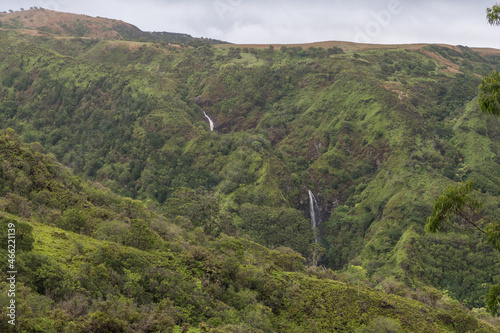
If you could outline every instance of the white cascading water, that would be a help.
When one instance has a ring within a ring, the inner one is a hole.
[[[204,116],[208,119],[210,127],[210,130],[213,131],[214,129],[214,124],[210,117],[208,116],[204,110],[203,109]]]
[[[315,235],[315,239],[316,243],[318,242],[319,238],[319,232],[318,228],[320,223],[319,215],[319,206],[311,190],[308,191],[309,194],[310,208],[311,224],[313,231]]]

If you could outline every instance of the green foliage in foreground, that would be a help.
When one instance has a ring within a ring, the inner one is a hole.
[[[434,203],[432,215],[427,218],[426,230],[436,233],[445,223],[452,224],[454,222],[462,228],[466,228],[470,227],[486,235],[488,242],[498,251],[500,251],[500,220],[488,217],[481,211],[482,203],[472,194],[473,190],[473,180],[458,186],[450,186]],[[494,115],[500,115],[500,78],[499,73],[495,71],[482,79],[482,83],[479,87],[479,106],[482,112]],[[494,315],[498,315],[500,304],[500,281],[495,285],[491,286],[487,298],[487,311]],[[499,18],[500,7],[495,5],[487,9],[487,16],[488,22],[492,25],[497,25],[500,23]]]
[[[482,111],[494,115],[500,115],[500,74],[497,72],[495,72],[486,77],[483,78],[482,83],[480,87],[480,106]]]
[[[249,240],[222,235],[214,237],[197,228],[190,232],[182,229],[146,206],[144,202],[122,198],[95,184],[83,182],[54,160],[52,156],[43,154],[39,145],[23,145],[12,131],[7,131],[0,136],[0,149],[3,165],[0,177],[4,191],[0,199],[0,226],[13,222],[19,230],[19,246],[15,263],[17,271],[16,292],[17,317],[15,330],[7,323],[6,306],[9,299],[5,292],[0,295],[0,330],[7,332],[227,332],[353,332],[371,332],[385,326],[393,330],[428,332],[496,332],[494,322],[489,323],[434,289],[424,290],[401,297],[405,291],[387,288],[392,294],[368,288],[366,274],[362,268],[353,268],[352,273],[340,274],[304,266],[304,258],[289,248],[268,249]],[[66,218],[80,225],[80,214],[93,221],[91,229],[72,229]],[[7,250],[2,248],[0,254],[4,269],[0,270],[1,289],[7,288],[6,276]],[[116,240],[104,239],[100,229],[114,227],[117,232],[107,234],[109,238],[121,231],[124,237]],[[65,230],[58,228],[58,219],[66,214]],[[12,197],[20,204],[18,210],[12,210]],[[37,193],[42,191],[47,200],[39,201]],[[1,244],[5,244],[6,233],[2,233]],[[23,187],[14,181],[23,178]],[[129,229],[136,237],[126,236]],[[65,207],[65,199],[74,203]]]
[[[473,180],[458,186],[451,186],[435,201],[432,215],[428,217],[426,228],[429,231],[434,233],[443,228],[445,224],[451,225],[456,224],[460,227],[466,229],[472,229],[480,232],[486,235],[488,242],[498,251],[500,251],[500,221],[491,219],[483,215],[481,203],[473,193]],[[487,297],[487,310],[494,315],[498,314],[500,306],[500,283],[491,287]]]

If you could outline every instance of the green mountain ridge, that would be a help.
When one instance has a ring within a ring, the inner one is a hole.
[[[498,60],[462,46],[425,45],[352,50],[329,47],[240,48],[229,45],[192,44],[179,47],[160,42],[77,37],[33,36],[16,27],[0,31],[0,127],[14,129],[26,143],[40,142],[58,160],[86,179],[100,182],[119,195],[140,200],[173,227],[210,236],[247,237],[267,247],[287,247],[299,252],[311,263],[315,254],[311,247],[317,234],[326,253],[318,263],[337,271],[363,267],[369,285],[400,290],[439,289],[471,308],[482,308],[489,286],[498,282],[498,255],[480,236],[451,229],[446,234],[430,235],[424,232],[425,219],[431,212],[433,200],[450,184],[472,179],[485,202],[484,211],[497,218],[500,177],[498,121],[479,112],[476,98],[480,77],[498,68]],[[72,216],[71,209],[63,208],[58,227],[90,236],[120,234],[114,241],[126,246],[128,241],[123,223],[101,230],[98,216]],[[311,230],[308,189],[314,193],[319,204],[322,221],[319,230]],[[215,121],[216,129],[210,132],[204,112]],[[6,203],[14,199],[4,192]]]

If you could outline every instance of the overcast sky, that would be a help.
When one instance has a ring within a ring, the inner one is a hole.
[[[135,25],[144,31],[165,31],[186,33],[196,37],[209,37],[236,43],[298,43],[333,40],[375,43],[441,43],[479,47],[491,47],[500,48],[500,27],[489,26],[486,19],[486,8],[494,5],[497,1],[483,0],[312,0],[307,1],[289,0],[84,0],[0,0],[0,11],[36,6],[60,11],[119,19]]]

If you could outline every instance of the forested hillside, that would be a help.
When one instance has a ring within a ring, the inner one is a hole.
[[[3,268],[0,272],[2,290],[15,290],[15,297],[2,293],[0,297],[1,331],[8,332],[280,332],[346,331],[369,332],[387,327],[393,331],[448,332],[459,330],[494,333],[499,323],[481,311],[470,312],[455,300],[433,288],[424,288],[416,291],[388,286],[385,293],[368,288],[371,284],[362,267],[352,266],[346,273],[337,273],[312,266],[304,267],[305,258],[286,246],[271,250],[249,240],[225,235],[214,237],[199,228],[191,229],[185,226],[195,221],[185,218],[168,220],[146,202],[119,197],[97,183],[84,182],[55,160],[55,156],[44,154],[40,143],[23,144],[20,137],[9,128],[0,134],[0,189],[0,226],[3,231],[16,228],[16,250],[14,260],[7,260],[7,232],[2,233],[0,254]],[[16,300],[16,326],[11,325],[8,307],[11,298]],[[17,279],[13,288],[7,272],[15,266]]]
[[[28,150],[19,140],[31,145],[32,155],[44,149],[83,180],[59,166],[40,182],[30,162],[5,162],[17,158],[1,155],[4,183],[0,206],[6,217],[32,225],[40,239],[26,259],[67,267],[70,277],[103,265],[103,273],[124,284],[101,286],[97,282],[76,282],[58,296],[33,282],[44,283],[26,272],[26,292],[63,303],[68,293],[83,294],[90,306],[107,294],[126,298],[125,303],[138,308],[156,304],[167,295],[176,314],[168,315],[172,323],[240,324],[268,331],[279,330],[292,316],[299,331],[324,314],[319,310],[293,307],[291,302],[309,284],[331,291],[344,288],[328,279],[316,283],[315,276],[362,275],[363,285],[405,295],[418,290],[440,291],[480,313],[489,286],[500,281],[498,254],[479,235],[450,228],[446,234],[430,235],[423,230],[434,200],[448,185],[471,179],[485,204],[483,210],[493,217],[499,217],[500,159],[499,121],[478,111],[477,88],[484,75],[498,68],[498,57],[485,57],[465,46],[421,45],[424,46],[351,49],[331,46],[240,48],[237,45],[211,45],[208,41],[171,44],[139,35],[91,35],[90,32],[109,30],[92,25],[87,35],[63,30],[41,31],[39,27],[12,23],[18,13],[0,15],[0,128],[11,128],[4,139]],[[200,298],[209,303],[187,304],[181,297],[154,288],[161,288],[161,280],[153,288],[139,283],[143,277],[138,273],[151,266],[151,270],[170,270],[178,273],[150,273],[164,280],[170,274],[199,286]],[[267,266],[282,267],[276,279],[284,284],[288,301],[264,293],[274,289],[260,289],[244,279],[239,286],[243,262],[264,274]],[[106,256],[141,256],[140,263],[114,267],[98,260],[108,260]],[[303,259],[308,265],[317,263],[338,273],[310,273],[313,277],[283,272],[303,270]],[[212,309],[224,303],[234,318],[218,322],[209,321],[217,316],[198,309]],[[235,305],[225,298],[228,290],[256,300]],[[245,320],[248,313],[270,311],[261,324]],[[311,190],[319,206],[314,210],[319,228],[311,228]],[[353,323],[339,322],[350,330],[364,322],[361,314]],[[74,264],[66,252],[82,257],[80,260],[97,265]],[[60,252],[51,253],[46,242],[60,242]],[[70,249],[65,237],[83,244],[80,249]],[[213,287],[209,270],[217,269],[217,287]],[[452,330],[445,321],[431,324]],[[206,257],[211,263],[195,269]],[[274,262],[279,253],[286,264]],[[87,316],[99,310],[89,306]],[[368,298],[374,290],[363,289]],[[104,186],[87,184],[86,181],[98,182]],[[45,185],[51,179],[59,185]],[[56,237],[63,228],[66,236]],[[185,256],[192,252],[192,263]],[[212,132],[208,116],[215,126]]]

